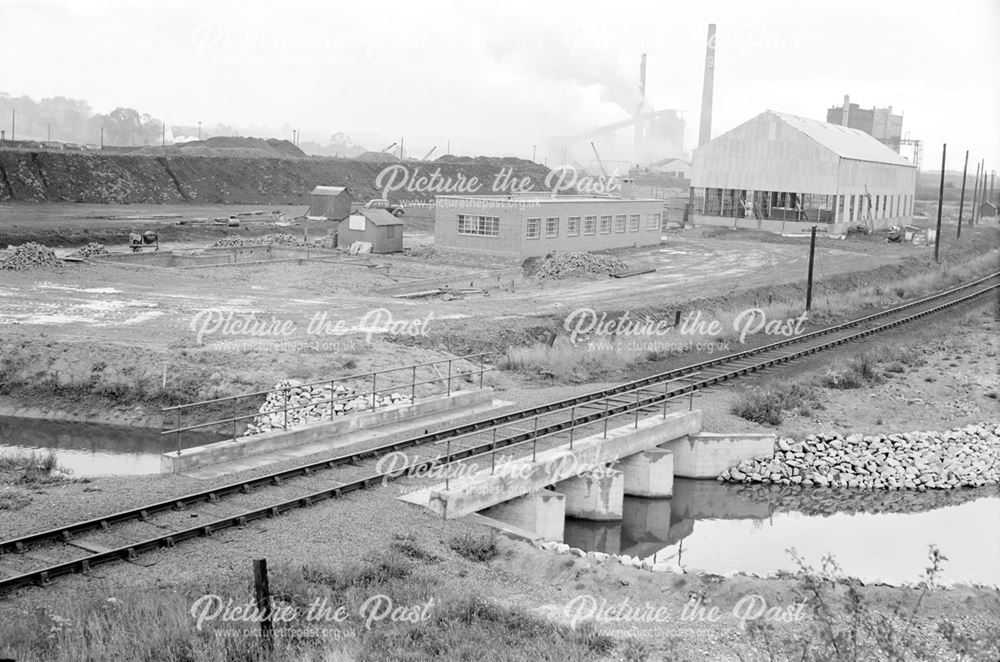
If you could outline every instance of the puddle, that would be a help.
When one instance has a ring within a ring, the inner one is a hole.
[[[586,550],[628,555],[672,565],[678,570],[700,571],[723,575],[739,572],[764,576],[798,569],[788,550],[793,548],[808,565],[818,569],[824,556],[831,554],[845,574],[869,582],[882,582],[895,585],[918,582],[928,564],[928,547],[933,544],[947,557],[939,582],[946,584],[967,582],[1000,587],[1000,490],[995,488],[919,493],[860,491],[832,492],[752,489],[710,481],[676,479],[673,499],[646,499],[626,497],[622,522],[602,523],[566,518],[565,543]]]

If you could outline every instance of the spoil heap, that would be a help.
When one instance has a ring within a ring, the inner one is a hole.
[[[583,274],[601,274],[605,275],[625,269],[625,264],[618,258],[612,255],[584,252],[558,252],[549,256],[541,263],[535,275],[540,279],[556,279]]]
[[[919,490],[985,486],[1000,483],[1000,426],[993,424],[971,425],[942,432],[914,432],[873,436],[828,434],[810,435],[800,442],[786,437],[777,441],[774,458],[746,460],[722,473],[719,480],[732,482],[834,487]]]
[[[288,402],[287,423],[288,429],[311,423],[372,409],[372,395],[340,383],[332,385],[328,383],[304,386],[300,380],[283,380],[277,383],[259,409],[259,413],[246,428],[245,437],[285,428],[285,407],[286,397]],[[375,394],[375,408],[411,404],[410,397],[394,392],[390,394]]]
[[[29,242],[16,247],[13,252],[0,262],[0,270],[24,270],[47,266],[58,266],[62,264],[53,251],[45,246],[34,242]]]
[[[109,253],[104,244],[96,242],[90,242],[85,246],[78,249],[75,254],[82,257],[88,257],[106,255]]]
[[[278,233],[276,234],[270,234],[259,237],[241,237],[237,236],[220,239],[213,244],[213,247],[236,247],[266,245],[289,246],[305,246],[301,239],[295,235],[284,233]]]

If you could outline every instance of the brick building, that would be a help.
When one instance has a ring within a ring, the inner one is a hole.
[[[664,204],[662,200],[625,197],[532,195],[437,196],[435,214],[435,247],[523,258],[542,256],[555,251],[597,251],[618,248],[658,245],[660,241]]]

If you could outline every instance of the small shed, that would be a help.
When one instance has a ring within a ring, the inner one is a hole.
[[[345,187],[323,186],[316,186],[311,193],[310,207],[308,215],[312,217],[324,217],[330,220],[339,221],[348,217],[351,211],[351,196]]]
[[[401,252],[403,247],[403,222],[384,209],[366,209],[362,208],[352,213],[338,224],[338,248],[349,248],[354,241],[367,242],[372,244],[372,253],[386,253]]]

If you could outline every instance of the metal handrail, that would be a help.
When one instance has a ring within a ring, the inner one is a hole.
[[[174,427],[161,431],[161,435],[177,434],[177,453],[181,454],[181,433],[189,431],[232,424],[231,441],[238,441],[238,423],[264,415],[284,414],[284,430],[289,428],[288,413],[319,406],[329,410],[330,421],[335,417],[335,403],[371,399],[371,410],[376,409],[375,402],[377,395],[409,388],[411,405],[416,398],[416,386],[447,383],[447,395],[451,394],[453,380],[479,375],[479,387],[482,388],[484,373],[496,369],[486,367],[486,357],[493,356],[492,352],[478,353],[348,376],[328,379],[296,385],[246,393],[161,408],[165,417],[172,412],[176,413],[176,423]],[[233,415],[222,419],[182,426],[181,421],[182,411],[231,401],[233,408]],[[283,406],[267,411],[259,411],[248,414],[237,414],[236,409],[238,400],[271,395],[275,393],[283,393]],[[295,388],[306,388],[316,386],[330,386],[331,397],[300,404],[289,405],[289,392]],[[336,391],[336,384],[362,381],[371,381],[370,388],[352,394],[333,397]],[[416,379],[417,368],[448,364],[448,375],[421,380]],[[379,387],[378,376],[401,371],[411,371],[411,380],[403,382],[394,382],[388,386]],[[479,368],[455,373],[451,369],[455,361],[471,361],[479,358]]]

